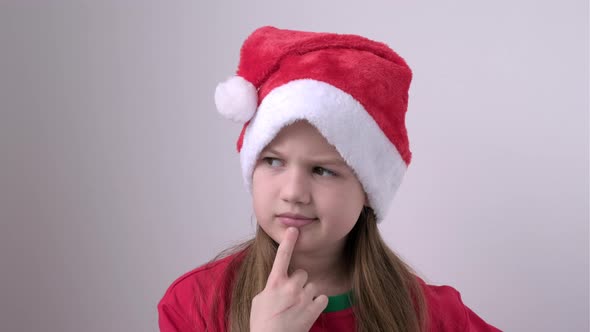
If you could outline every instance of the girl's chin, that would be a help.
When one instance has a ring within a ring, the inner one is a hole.
[[[294,250],[296,251],[301,248],[308,245],[310,238],[310,233],[306,226],[302,228],[297,228],[299,231],[299,233],[296,241]],[[287,231],[288,227],[278,227],[273,230],[271,237],[273,240],[279,244],[281,243]]]

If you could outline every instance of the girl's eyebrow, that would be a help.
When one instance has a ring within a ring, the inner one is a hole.
[[[282,157],[282,154],[274,149],[272,148],[265,148],[261,151],[260,155],[264,154],[265,153],[269,153],[277,156]]]
[[[312,164],[333,165],[337,165],[341,166],[348,167],[348,164],[339,158],[329,157],[325,158],[319,158],[315,159],[311,158],[308,161],[308,163]],[[270,153],[278,156],[281,157],[284,155],[272,148],[266,148],[260,153]]]
[[[331,158],[327,158],[323,159],[319,158],[320,159],[315,159],[311,162],[315,164],[328,165],[334,165],[348,167],[348,165],[343,161],[339,159]]]

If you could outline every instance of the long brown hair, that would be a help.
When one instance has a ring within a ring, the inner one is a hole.
[[[418,332],[427,330],[427,308],[422,289],[412,269],[401,260],[384,242],[379,232],[373,210],[365,207],[361,213],[357,222],[348,237],[344,253],[348,270],[352,278],[352,290],[353,308],[357,324],[357,331],[368,332],[388,331],[397,332]],[[239,260],[234,260],[228,268],[235,271],[228,308],[225,314],[229,331],[236,332],[248,331],[252,299],[264,289],[277,251],[278,244],[259,227],[254,238],[223,252],[219,257],[238,252],[242,253]]]

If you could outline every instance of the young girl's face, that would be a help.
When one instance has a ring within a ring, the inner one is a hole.
[[[327,142],[317,129],[306,121],[299,121],[282,129],[272,142],[261,152],[254,169],[252,186],[254,210],[258,223],[265,232],[279,244],[286,229],[291,225],[296,225],[300,231],[295,251],[315,253],[340,250],[343,248],[347,235],[355,224],[366,201],[366,196],[360,183],[350,167],[345,162],[335,148]]]

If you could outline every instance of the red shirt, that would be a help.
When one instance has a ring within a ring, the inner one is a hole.
[[[167,332],[212,331],[221,332],[226,330],[224,315],[231,292],[232,269],[226,269],[234,255],[204,265],[185,274],[172,283],[158,305],[160,331]],[[469,331],[474,332],[494,332],[500,330],[488,324],[462,303],[460,293],[452,287],[428,285],[419,278],[423,288],[428,307],[431,332]],[[343,310],[321,313],[309,332],[332,331],[346,332],[355,330],[355,317],[351,307]]]

